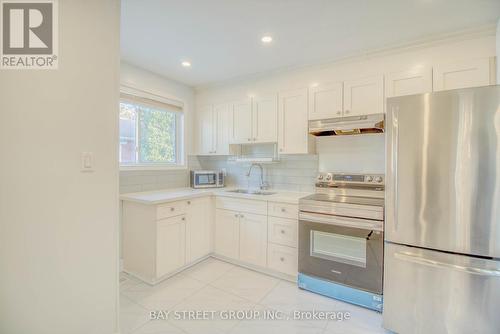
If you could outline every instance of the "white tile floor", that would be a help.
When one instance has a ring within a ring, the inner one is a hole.
[[[285,333],[330,334],[387,333],[381,326],[382,319],[379,313],[298,289],[295,284],[211,258],[210,258],[153,287],[143,283],[124,273],[120,284],[121,324],[121,333],[146,334],[161,334],[180,333],[197,334],[226,333],[233,334],[254,333],[263,334],[267,333],[278,334]],[[195,310],[218,311],[236,310],[279,311],[285,314],[298,310],[346,311],[350,313],[351,319],[342,321],[326,320],[229,320],[217,318],[210,320],[178,320],[171,316],[166,320],[149,320],[149,312],[154,310],[171,311],[184,311]]]

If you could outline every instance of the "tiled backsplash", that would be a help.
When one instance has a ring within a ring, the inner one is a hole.
[[[188,170],[154,170],[142,171],[120,171],[120,193],[124,193],[146,191],[170,188],[177,188],[189,186],[189,181]]]
[[[315,177],[318,171],[318,155],[290,155],[288,156],[281,156],[279,162],[262,165],[264,169],[264,181],[268,182],[272,189],[309,192],[314,191],[314,187]],[[245,176],[252,164],[236,162],[225,156],[193,156],[188,159],[192,169],[197,169],[193,166],[198,166],[203,169],[214,170],[226,169],[227,174],[226,181],[226,185],[230,187],[253,188],[258,188],[260,184],[260,170],[254,167],[250,177]]]

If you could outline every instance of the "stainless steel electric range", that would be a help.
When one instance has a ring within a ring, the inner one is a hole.
[[[317,178],[315,194],[299,199],[299,287],[304,289],[379,311],[382,310],[383,247],[384,243],[383,229],[384,223],[384,175],[320,173]]]

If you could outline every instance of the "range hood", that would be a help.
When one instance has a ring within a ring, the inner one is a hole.
[[[371,115],[367,115],[343,117],[309,121],[309,134],[316,136],[352,135],[355,135],[373,133],[384,133],[384,126],[385,114],[373,114]]]

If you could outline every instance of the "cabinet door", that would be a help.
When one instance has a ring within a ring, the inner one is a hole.
[[[229,104],[219,104],[214,106],[214,112],[215,122],[214,120],[215,127],[214,140],[215,144],[214,148],[213,153],[219,155],[229,155],[230,119],[230,115]]]
[[[434,91],[438,91],[463,88],[472,87],[485,86],[490,84],[490,58],[480,58],[478,59],[470,59],[435,65],[433,68],[433,73]]]
[[[157,243],[156,266],[156,277],[159,278],[182,267],[185,263],[185,250],[186,244],[185,221],[186,219],[184,215],[173,217],[157,221]]]
[[[432,92],[432,68],[419,68],[419,69],[397,72],[389,73],[385,75],[385,87],[386,97],[392,97],[425,93]]]
[[[278,118],[278,138],[279,152],[285,154],[304,154],[308,153],[308,91],[307,87],[302,89],[298,89],[282,92],[279,95]]]
[[[343,117],[351,116],[384,113],[384,89],[383,76],[374,76],[355,80],[349,80],[344,82],[344,110]]]
[[[210,251],[210,239],[209,218],[207,214],[210,210],[209,204],[210,200],[209,198],[198,198],[200,199],[186,200],[186,207],[186,258],[188,263],[195,261],[207,255]]]
[[[216,209],[215,233],[214,242],[215,253],[230,258],[235,259],[239,259],[239,213],[232,211],[220,209]]]
[[[311,87],[309,90],[309,120],[315,120],[329,118],[340,117],[342,116],[343,102],[342,103],[343,95],[343,88],[342,83],[329,83],[327,84],[322,84],[315,87]]]
[[[270,94],[272,95],[258,96],[253,99],[252,107],[253,111],[252,115],[253,123],[253,141],[262,143],[265,142],[277,142],[278,121],[277,102],[277,94]]]
[[[199,154],[203,154],[205,155],[214,153],[215,149],[215,144],[214,140],[215,136],[215,121],[213,109],[213,105],[209,105],[204,107],[199,110],[198,115],[199,139],[199,149],[198,147]]]
[[[240,215],[239,259],[250,264],[261,266],[266,266],[267,262],[267,217],[268,216],[244,213]]]
[[[232,104],[231,114],[232,124],[232,130],[231,143],[236,144],[248,143],[252,141],[252,104],[250,98],[249,100],[239,101]]]

